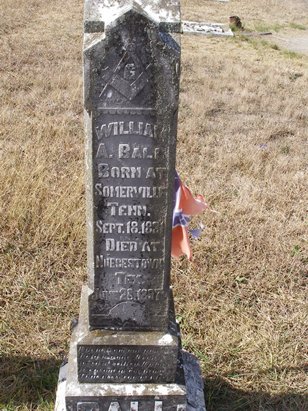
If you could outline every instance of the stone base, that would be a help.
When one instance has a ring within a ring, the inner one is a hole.
[[[77,362],[78,382],[83,383],[174,383],[181,373],[180,343],[179,332],[175,319],[173,306],[170,311],[169,328],[165,331],[131,331],[89,330],[88,295],[92,292],[85,286],[82,291],[80,307],[79,322],[72,336],[71,347],[77,346],[77,354],[74,347],[71,351],[71,361],[75,361],[77,356]]]
[[[76,377],[69,376],[68,364],[63,365],[60,370],[55,411],[206,411],[205,405],[201,372],[197,359],[192,355],[184,351],[182,351],[183,364],[186,383],[186,387],[176,384],[82,384],[78,382]]]
[[[77,345],[77,354],[78,382],[84,383],[171,383],[176,380],[181,361],[179,357],[180,347],[179,331],[175,321],[174,310],[170,309],[169,327],[167,331],[124,331],[102,330],[91,330],[89,326],[88,295],[92,292],[85,286],[82,290],[80,305],[79,323],[73,333],[71,345]],[[71,356],[75,359],[76,353],[72,352]]]
[[[79,320],[78,324],[73,328],[68,363],[61,368],[60,372],[56,406],[56,411],[172,411],[205,410],[201,373],[197,360],[191,355],[180,349],[180,334],[174,319],[174,314],[171,309],[169,329],[165,332],[136,332],[104,330],[89,330],[87,297],[91,291],[87,287],[83,287]]]

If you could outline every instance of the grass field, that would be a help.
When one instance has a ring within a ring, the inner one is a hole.
[[[205,384],[208,411],[304,411],[308,410],[307,389],[308,383],[305,351],[307,339],[307,195],[308,57],[282,50],[261,39],[239,36],[229,39],[184,36],[182,40],[182,74],[177,166],[182,178],[194,192],[204,194],[212,209],[196,219],[195,224],[201,221],[207,226],[202,238],[193,244],[194,262],[183,260],[173,262],[173,280],[178,317],[182,328],[184,346],[195,353],[201,361]],[[0,14],[0,94],[0,153],[2,166],[0,172],[1,213],[0,230],[1,265],[0,324],[0,410],[53,410],[58,368],[68,349],[71,319],[77,315],[81,286],[86,279],[86,262],[82,98],[82,1],[39,0],[2,0]],[[239,14],[249,28],[292,24],[292,31],[308,26],[305,1],[235,0],[226,5],[209,1],[183,0],[182,5],[184,18],[227,22],[230,14]]]

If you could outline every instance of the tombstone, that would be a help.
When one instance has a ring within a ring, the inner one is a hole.
[[[180,13],[178,0],[140,0],[136,1],[86,0],[85,6],[84,65],[84,98],[86,137],[87,217],[88,239],[88,285],[83,287],[78,324],[73,330],[68,363],[61,368],[55,411],[166,411],[205,410],[200,368],[194,357],[182,351],[179,328],[176,322],[170,280],[171,239],[180,67]]]

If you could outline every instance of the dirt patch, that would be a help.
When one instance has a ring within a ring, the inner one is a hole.
[[[287,49],[294,52],[306,54],[308,55],[308,30],[299,33],[298,30],[295,32],[287,32],[275,34],[272,36],[271,40],[280,47]]]

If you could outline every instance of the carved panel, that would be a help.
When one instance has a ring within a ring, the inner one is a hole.
[[[89,166],[88,189],[94,222],[88,226],[93,239],[92,249],[94,278],[94,293],[89,297],[90,324],[92,328],[105,328],[135,330],[158,330],[167,329],[168,320],[171,231],[171,220],[173,204],[173,191],[179,72],[179,47],[169,34],[160,33],[156,25],[132,10],[117,20],[106,34],[106,38],[93,45],[85,53],[87,84],[88,85],[86,107],[91,125],[88,131],[88,151],[92,157],[88,159]]]

